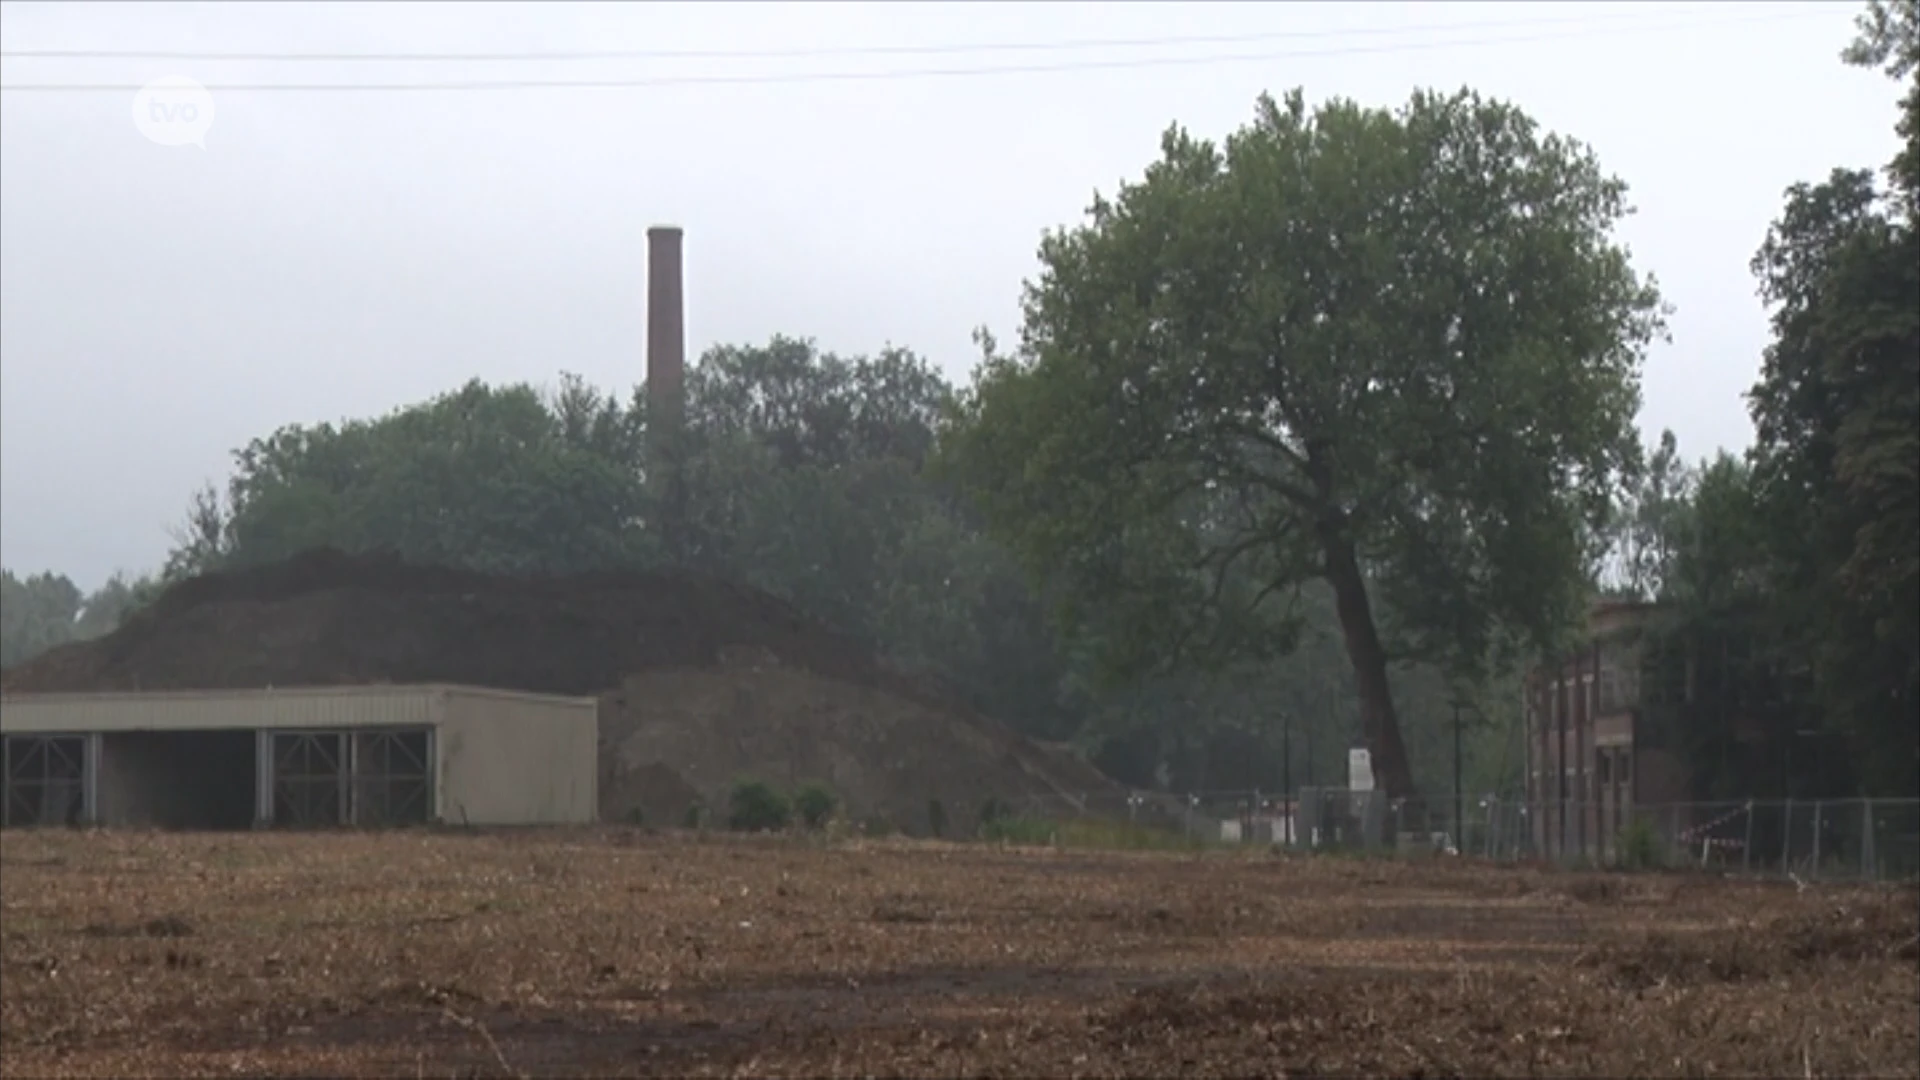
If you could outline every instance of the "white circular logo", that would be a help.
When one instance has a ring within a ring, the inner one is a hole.
[[[137,129],[149,140],[163,146],[197,146],[204,151],[206,134],[215,120],[215,106],[211,95],[201,83],[183,76],[168,76],[148,82],[136,93],[132,107],[132,118]]]

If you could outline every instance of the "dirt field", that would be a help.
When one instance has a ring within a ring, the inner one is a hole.
[[[1920,979],[1914,890],[1811,889],[1678,878],[1581,875],[1447,863],[1284,858],[1267,853],[1190,855],[1081,853],[903,842],[846,844],[611,830],[570,833],[202,836],[43,832],[0,836],[0,1040],[6,1076],[222,1074],[521,1075],[1473,1075],[1920,1076]]]

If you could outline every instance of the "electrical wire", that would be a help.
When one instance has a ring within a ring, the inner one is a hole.
[[[788,59],[855,56],[928,55],[993,52],[1021,52],[1245,44],[1270,41],[1504,29],[1572,25],[1599,25],[1644,18],[1644,10],[1603,16],[1581,16],[1559,19],[1506,20],[1324,30],[1282,31],[1243,34],[996,43],[892,45],[744,50],[588,50],[584,51],[441,53],[375,52],[371,53],[123,50],[0,49],[0,57],[67,60],[132,59],[220,62],[506,62],[535,61]]]
[[[1324,49],[1151,58],[1072,61],[1058,63],[868,71],[678,75],[619,79],[533,80],[476,80],[410,83],[286,83],[209,85],[209,92],[373,92],[655,88],[695,85],[749,85],[901,80],[915,78],[966,77],[1153,68],[1306,59],[1505,44],[1521,44],[1627,32],[1653,32],[1786,22],[1826,14],[1822,12],[1799,12],[1792,15],[1589,29],[1576,34],[1563,33],[1444,41],[1409,42]],[[130,84],[3,84],[0,92],[138,92],[142,87]]]

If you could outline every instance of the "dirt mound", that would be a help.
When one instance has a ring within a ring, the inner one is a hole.
[[[906,821],[922,818],[948,775],[966,776],[986,785],[976,796],[1118,790],[1096,770],[1028,742],[1010,729],[969,711],[941,687],[890,670],[860,643],[808,619],[797,608],[764,592],[721,580],[680,573],[596,573],[565,577],[514,577],[411,564],[389,554],[356,555],[323,548],[277,563],[205,576],[180,583],[107,637],[57,648],[0,676],[7,693],[164,690],[435,682],[582,696],[615,695],[635,675],[675,672],[636,691],[647,706],[641,746],[602,762],[617,821],[635,807],[654,825],[693,789],[707,799],[737,775],[759,770],[767,780],[783,754],[815,767],[814,779],[848,778],[874,808]],[[668,738],[653,720],[737,715],[765,729],[737,745],[687,732]],[[632,732],[603,715],[603,747],[619,747]],[[852,733],[872,729],[891,733],[873,746]],[[839,742],[808,749],[814,733],[830,733]],[[765,666],[789,673],[769,681],[755,676]],[[876,746],[884,747],[885,761],[861,757]]]
[[[836,793],[849,819],[884,818],[890,825],[923,835],[933,831],[931,803],[938,800],[949,836],[974,830],[985,800],[995,799],[1019,808],[1029,796],[1045,796],[1058,806],[1064,787],[1045,759],[974,724],[955,723],[942,711],[877,689],[821,677],[763,661],[748,667],[661,670],[628,677],[619,693],[602,697],[600,716],[603,748],[602,820],[626,820],[638,806],[644,821],[675,825],[683,819],[690,792],[718,818],[723,817],[731,787],[743,780],[759,780],[784,790],[819,781]],[[680,791],[680,806],[661,805],[666,790]]]

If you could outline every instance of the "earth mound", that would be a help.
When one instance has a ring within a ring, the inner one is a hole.
[[[602,818],[620,821],[637,809],[652,823],[693,791],[710,806],[738,778],[818,780],[845,789],[850,808],[907,825],[926,820],[929,800],[962,782],[966,803],[1120,790],[1089,764],[1037,745],[967,708],[940,686],[890,669],[859,642],[808,619],[800,610],[762,590],[685,573],[593,573],[562,577],[502,576],[408,563],[392,555],[319,549],[276,563],[211,574],[179,583],[108,636],[61,646],[0,675],[6,693],[167,690],[438,682],[602,698]]]

